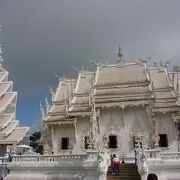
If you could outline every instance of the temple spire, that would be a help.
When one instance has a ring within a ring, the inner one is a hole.
[[[2,27],[0,23],[0,65],[3,61],[2,53],[1,44],[1,30],[2,32],[1,27]]]
[[[120,47],[120,45],[118,50],[117,57],[117,63],[122,64],[124,64],[124,58],[123,51]]]

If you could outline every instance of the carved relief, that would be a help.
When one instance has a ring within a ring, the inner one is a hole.
[[[86,142],[86,140],[84,139],[89,137],[89,131],[85,131],[84,134],[83,132],[80,140],[80,146],[82,151],[88,152],[89,151],[88,147],[87,149],[85,148],[86,144],[85,140]],[[88,141],[88,140],[87,139],[87,141]]]
[[[137,116],[137,112],[135,110],[135,119],[133,123],[129,134],[129,139],[130,137],[129,142],[129,144],[130,150],[134,150],[132,149],[136,148],[137,144],[141,144],[142,146],[143,140],[143,136],[144,138],[143,132],[143,128],[142,128]]]
[[[120,142],[122,142],[120,140],[121,136],[119,132],[117,130],[116,131],[114,127],[111,127],[105,131],[103,138],[104,147],[108,147],[109,141],[109,136],[113,135],[117,137],[117,148],[120,148],[121,144]]]
[[[130,132],[129,135],[129,144],[130,150],[134,150],[134,148],[138,148],[135,146],[139,145],[142,145],[143,143],[144,137],[143,133],[139,132],[140,133],[136,133]]]

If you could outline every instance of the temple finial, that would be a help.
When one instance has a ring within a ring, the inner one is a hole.
[[[1,42],[1,32],[2,30],[1,29],[2,27],[0,23],[0,65],[3,61],[4,62],[2,55]]]
[[[119,45],[119,47],[117,57],[117,63],[122,64],[124,63],[124,58],[123,51],[120,47]]]

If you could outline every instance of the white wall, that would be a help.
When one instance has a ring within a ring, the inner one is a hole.
[[[75,132],[74,125],[70,124],[67,124],[63,125],[58,125],[54,126],[54,149],[53,149],[55,154],[59,154],[61,151],[62,153],[66,151],[67,150],[61,150],[61,141],[62,137],[69,137],[69,142],[73,144],[75,143]]]
[[[76,138],[77,140],[73,150],[74,154],[82,154],[86,153],[82,150],[81,146],[82,136],[86,136],[89,130],[89,117],[87,116],[83,117],[79,116],[77,119],[77,123],[76,128],[77,128],[76,133],[77,131],[76,136]]]
[[[106,131],[112,127],[113,127],[116,132],[119,133],[120,139],[120,146],[116,153],[121,154],[126,154],[126,156],[133,156],[134,154],[134,150],[129,147],[133,145],[132,144],[130,136],[131,133],[139,133],[143,134],[145,141],[149,141],[149,130],[147,116],[145,107],[140,106],[138,107],[129,107],[125,108],[123,117],[123,110],[120,108],[114,108],[102,109],[100,112],[100,127],[101,129],[99,139],[100,137],[101,146],[103,147],[104,146],[103,141],[103,137]]]
[[[165,150],[176,151],[177,153],[178,149],[177,144],[176,132],[173,119],[171,114],[169,113],[161,114],[163,113],[156,113],[156,125],[158,133],[159,134],[167,134],[168,142],[169,147],[167,148],[162,148],[162,150]]]

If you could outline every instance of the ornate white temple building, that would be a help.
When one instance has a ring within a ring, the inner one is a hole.
[[[44,144],[44,155],[29,155],[13,156],[13,161],[9,165],[11,173],[4,179],[9,180],[19,179],[20,180],[32,180],[36,179],[53,180],[61,179],[66,180],[104,180],[113,179],[113,177],[107,176],[110,163],[110,155],[115,154],[127,163],[120,170],[120,176],[114,179],[161,180],[180,180],[180,122],[179,79],[180,71],[169,73],[164,65],[149,67],[145,61],[140,60],[133,63],[125,63],[121,48],[118,50],[117,64],[96,64],[96,72],[90,72],[85,70],[79,71],[77,79],[60,78],[58,87],[54,93],[51,89],[52,99],[51,106],[46,97],[46,113],[41,105],[42,118],[47,127],[47,131],[44,135],[42,141]]]
[[[47,115],[42,110],[44,123],[48,126],[49,132],[51,139],[48,149],[56,154],[85,154],[91,149],[101,149],[108,148],[111,152],[128,157],[135,157],[134,151],[139,144],[147,149],[158,147],[163,151],[178,151],[179,147],[179,116],[180,106],[176,90],[168,73],[166,67],[162,66],[149,68],[146,63],[141,61],[133,63],[125,63],[121,48],[119,50],[117,64],[98,64],[95,72],[91,72],[83,70],[79,72],[77,80],[73,79],[61,79],[55,93],[52,93],[52,104],[50,107],[47,102]]]
[[[24,142],[22,141],[27,141],[27,136],[29,132],[29,128],[27,127],[19,127],[19,121],[16,120],[16,110],[17,92],[13,91],[13,82],[8,80],[8,71],[3,68],[0,62],[0,156],[1,157],[6,153],[16,153],[16,145],[17,145]],[[1,61],[2,60],[1,53],[1,46],[0,48],[0,61]]]

